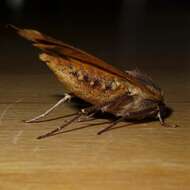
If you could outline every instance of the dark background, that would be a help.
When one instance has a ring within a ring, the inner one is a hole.
[[[60,0],[0,0],[0,67],[1,73],[26,73],[28,72],[39,73],[48,71],[44,64],[39,63],[36,54],[38,51],[31,48],[28,43],[18,37],[11,31],[4,26],[9,23],[14,24],[20,27],[37,29],[45,33],[62,40],[77,47],[85,50],[101,58],[112,64],[125,69],[129,69],[138,68],[149,72],[149,68],[156,68],[161,69],[165,67],[189,69],[188,64],[190,45],[190,2],[183,0],[124,0],[96,0],[86,1],[82,0],[78,1]]]

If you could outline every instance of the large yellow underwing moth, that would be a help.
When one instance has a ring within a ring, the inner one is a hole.
[[[61,100],[44,113],[26,122],[34,122],[44,117],[62,103],[65,102],[75,96],[78,97],[91,104],[91,106],[81,110],[71,117],[73,118],[66,120],[63,126],[59,127],[52,131],[38,137],[38,139],[54,135],[61,131],[66,126],[76,121],[78,121],[82,118],[86,119],[93,116],[98,111],[112,113],[116,119],[107,127],[98,132],[98,135],[110,129],[119,122],[125,120],[141,120],[148,117],[158,118],[162,126],[171,126],[164,122],[164,114],[166,107],[164,103],[163,92],[150,78],[138,71],[122,71],[108,64],[100,59],[85,52],[41,33],[35,30],[27,29],[21,29],[14,26],[10,25],[19,35],[28,40],[32,41],[34,46],[42,50],[42,52],[39,56],[40,59],[46,63],[48,67],[52,70],[59,80],[70,93],[65,95]]]

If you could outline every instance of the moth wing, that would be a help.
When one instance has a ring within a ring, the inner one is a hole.
[[[127,73],[133,77],[134,77],[136,81],[137,81],[141,84],[147,89],[149,89],[150,92],[153,93],[161,99],[162,99],[163,93],[163,92],[153,81],[149,76],[144,73],[143,73],[138,70],[133,70],[129,71],[126,71],[126,73]]]
[[[21,36],[26,39],[30,41],[32,41],[34,46],[37,47],[50,54],[55,54],[63,58],[70,58],[78,60],[83,63],[88,64],[94,67],[96,67],[103,70],[116,75],[122,78],[128,79],[128,74],[118,69],[98,58],[94,56],[72,46],[55,39],[44,34],[38,31],[30,29],[21,29],[16,27],[12,25],[8,25],[12,28]]]
[[[13,28],[19,35],[28,40],[33,42],[33,45],[41,49],[45,52],[49,54],[52,54],[61,57],[65,59],[74,59],[79,61],[84,64],[87,64],[93,67],[101,69],[109,73],[116,75],[116,76],[124,79],[143,90],[154,97],[158,96],[158,99],[160,99],[161,94],[157,91],[155,92],[154,88],[150,88],[146,85],[142,83],[142,80],[138,80],[143,77],[141,75],[139,79],[139,75],[133,73],[125,72],[122,71],[116,68],[100,59],[81,50],[55,39],[44,34],[38,31],[30,29],[21,29],[16,27],[12,25],[9,25],[9,27]]]
[[[162,90],[156,85],[155,84],[152,79],[153,78],[151,78],[147,75],[146,74],[141,72],[138,70],[129,70],[131,71],[126,71],[126,73],[127,73],[135,78],[137,79],[135,80],[137,80],[143,84],[147,86],[151,86],[157,90],[160,91]]]

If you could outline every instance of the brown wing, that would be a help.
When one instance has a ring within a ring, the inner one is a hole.
[[[130,70],[132,71],[127,71],[125,72],[132,76],[143,85],[150,89],[156,93],[160,93],[160,94],[164,93],[162,91],[153,81],[147,74],[143,73],[138,70]]]
[[[81,61],[91,65],[102,69],[113,74],[115,74],[119,76],[119,77],[126,78],[127,74],[114,67],[100,59],[81,50],[69,45],[55,39],[35,30],[27,29],[21,29],[16,27],[12,25],[8,25],[12,28],[21,36],[33,42],[34,42],[34,46],[39,48],[47,52],[52,53],[59,54],[59,56],[67,57]]]
[[[98,58],[85,52],[74,47],[64,43],[60,41],[41,33],[41,32],[35,30],[27,29],[21,29],[16,27],[12,25],[9,25],[9,27],[13,28],[18,34],[28,40],[32,41],[34,46],[39,48],[46,52],[46,53],[53,54],[57,55],[66,59],[71,58],[77,60],[81,62],[103,70],[109,73],[116,75],[116,76],[124,79],[137,86],[148,93],[154,96],[158,96],[158,94],[157,94],[149,88],[148,88],[139,81],[136,77],[136,76],[132,75],[129,73],[124,72],[118,69]]]

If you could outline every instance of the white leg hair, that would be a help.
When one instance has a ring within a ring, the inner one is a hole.
[[[54,105],[48,109],[48,110],[41,114],[31,119],[24,121],[27,123],[34,122],[46,116],[61,104],[71,99],[72,97],[72,95],[65,93],[64,97],[60,100]]]

